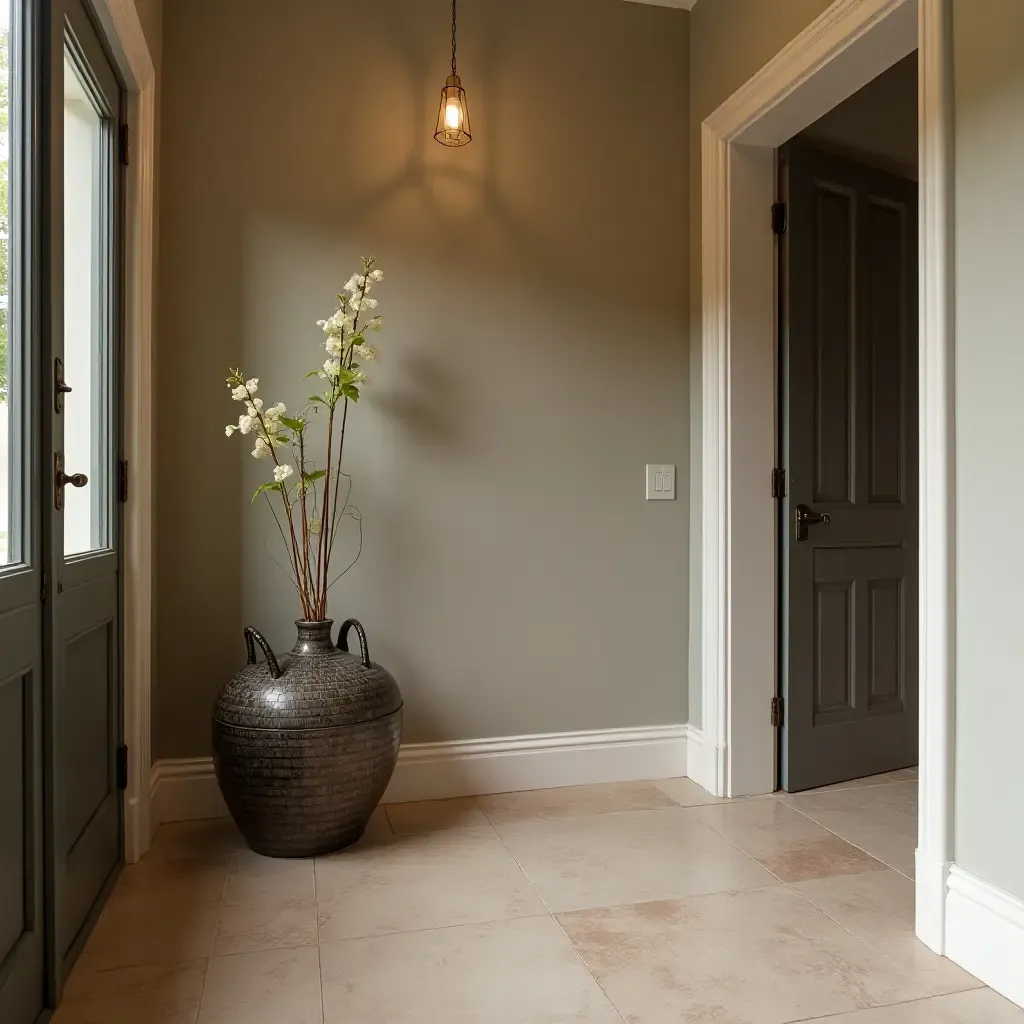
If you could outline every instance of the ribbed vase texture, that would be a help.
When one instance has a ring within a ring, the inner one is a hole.
[[[361,656],[336,647],[331,638],[332,619],[321,622],[297,622],[297,642],[288,655],[248,664],[219,693],[213,716],[214,763],[219,786],[232,816],[252,850],[271,857],[307,857],[339,849],[357,841],[383,795],[395,767],[401,738],[402,696],[389,672],[370,662],[363,628],[351,620],[342,628],[342,639],[354,625],[360,638]],[[255,631],[249,631],[262,646],[266,643]],[[281,674],[274,678],[274,659]],[[253,646],[247,634],[251,663]]]

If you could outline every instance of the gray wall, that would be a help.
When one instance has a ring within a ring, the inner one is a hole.
[[[1020,394],[1024,371],[1024,290],[1021,285],[1024,216],[1021,187],[1024,141],[1019,128],[1024,112],[1024,5],[1017,0],[958,0],[954,3],[956,314],[955,418],[956,428],[956,668],[957,672],[955,860],[961,867],[1008,891],[1024,898],[1024,764],[1020,734],[1024,725],[1024,631],[1020,626],[1024,617],[1024,549],[1015,519],[1024,505],[1024,409]]]
[[[686,464],[688,451],[687,210],[688,14],[613,0],[467,0],[459,10],[459,69],[468,93],[476,139],[464,150],[445,150],[430,139],[449,56],[447,7],[418,0],[302,0],[283,14],[279,0],[174,0],[164,11],[158,456],[158,629],[154,721],[155,757],[205,754],[215,691],[243,660],[242,624],[262,627],[278,650],[290,644],[298,608],[267,552],[275,537],[265,511],[248,509],[248,496],[266,469],[222,429],[234,412],[222,380],[229,365],[240,364],[292,408],[310,391],[298,378],[325,358],[316,324],[362,253],[375,253],[387,275],[378,293],[387,324],[371,390],[353,418],[349,466],[366,528],[363,558],[333,591],[332,614],[363,619],[375,658],[392,668],[405,691],[409,742],[680,722],[687,720],[687,493],[674,503],[644,502],[645,462]]]
[[[915,180],[918,176],[918,60],[915,52],[904,58],[800,133],[798,139],[869,165]]]
[[[691,723],[701,724],[700,566],[701,562],[701,263],[701,159],[700,126],[704,119],[831,4],[829,0],[704,0],[695,5],[690,17],[690,113],[689,136],[690,172],[690,343],[689,371],[690,385],[690,590],[689,708]]]

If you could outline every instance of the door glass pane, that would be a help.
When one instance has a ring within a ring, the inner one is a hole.
[[[12,184],[10,170],[13,165],[11,119],[14,80],[11,75],[12,48],[11,43],[11,0],[0,0],[0,566],[23,560],[21,538],[17,536],[22,517],[22,470],[25,459],[20,444],[24,394],[20,385],[18,344],[12,328],[12,257],[11,234]]]
[[[83,487],[66,486],[64,492],[64,553],[72,555],[110,546],[110,505],[112,498],[109,449],[112,423],[109,346],[112,335],[110,317],[110,248],[112,207],[111,124],[96,105],[94,93],[70,52],[64,60],[64,380],[72,390],[64,396],[64,461],[66,474],[85,474],[89,480]]]

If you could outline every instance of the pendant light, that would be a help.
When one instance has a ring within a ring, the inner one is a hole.
[[[452,47],[451,72],[442,91],[440,106],[434,138],[444,146],[456,147],[468,144],[472,138],[465,90],[462,88],[456,65],[456,0],[452,0]]]

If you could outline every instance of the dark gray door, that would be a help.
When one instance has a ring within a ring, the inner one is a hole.
[[[119,217],[118,158],[119,84],[82,0],[55,0],[50,43],[53,84],[50,111],[49,239],[51,276],[49,350],[53,391],[49,412],[50,565],[54,584],[46,639],[52,666],[52,697],[49,726],[52,730],[51,802],[54,988],[58,990],[102,905],[122,860],[122,802],[117,769],[121,730],[119,595],[120,521],[117,488],[119,449],[119,358],[117,244]]]
[[[913,182],[794,144],[780,153],[780,182],[787,208],[787,226],[780,245],[781,461],[786,473],[786,494],[780,506],[781,676],[784,716],[780,739],[781,785],[791,792],[917,764],[918,711],[917,626],[917,187]]]
[[[43,542],[39,379],[41,362],[39,311],[33,296],[38,283],[38,218],[32,213],[39,159],[30,128],[38,112],[34,106],[37,90],[29,86],[32,45],[38,41],[37,26],[26,15],[37,12],[38,5],[0,0],[0,205],[0,1020],[7,1024],[31,1024],[45,1007],[46,947],[44,821],[44,683],[42,633]]]

